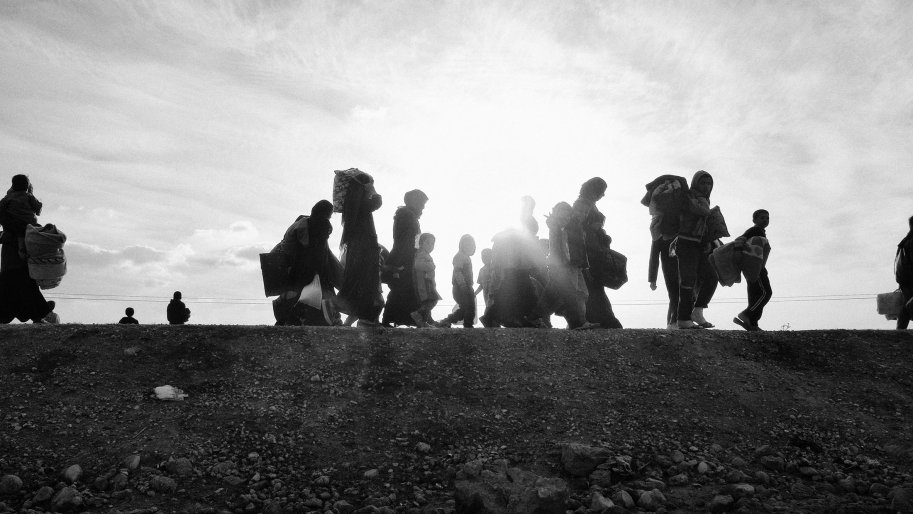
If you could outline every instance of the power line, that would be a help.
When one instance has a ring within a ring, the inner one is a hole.
[[[57,300],[71,300],[94,301],[155,303],[167,303],[172,299],[168,297],[146,295],[102,294],[80,293],[45,293],[46,297]],[[860,293],[856,294],[802,295],[775,297],[770,300],[771,303],[829,301],[849,301],[872,300],[878,295],[874,293]],[[260,305],[269,304],[272,300],[268,298],[259,299],[255,298],[186,297],[185,297],[184,301],[203,304],[254,305]],[[613,305],[624,306],[654,306],[667,305],[669,300],[632,300],[624,302],[613,302]],[[714,298],[712,303],[743,303],[747,300],[743,297],[737,298]],[[442,307],[452,307],[455,303],[442,303],[437,304]]]

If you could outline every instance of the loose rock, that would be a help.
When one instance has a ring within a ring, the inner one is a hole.
[[[5,475],[0,478],[0,495],[12,495],[18,493],[23,486],[23,482],[18,476],[9,474],[11,475]]]

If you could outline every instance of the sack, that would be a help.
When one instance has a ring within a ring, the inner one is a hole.
[[[731,237],[724,218],[719,207],[715,206],[710,210],[710,214],[707,219],[707,234],[710,239],[719,239],[723,237]]]
[[[314,278],[311,283],[307,285],[302,289],[297,302],[311,307],[318,310],[322,308],[322,295],[323,293],[319,276],[315,274]]]
[[[879,294],[877,296],[877,313],[887,316],[890,319],[896,319],[903,311],[905,307],[903,295],[900,289],[892,292]]]
[[[764,268],[765,264],[765,249],[769,246],[766,238],[759,236],[755,236],[745,241],[745,247],[742,251],[741,260],[741,267],[743,275],[748,282],[756,282],[760,277],[761,272]]]
[[[611,249],[606,249],[604,257],[603,269],[601,274],[602,278],[603,286],[617,290],[629,280],[626,272],[627,258],[622,254]]]
[[[651,213],[677,214],[681,211],[686,195],[686,191],[682,186],[680,181],[671,179],[662,183],[655,188],[652,193],[649,205]]]
[[[348,189],[349,184],[354,177],[364,173],[356,168],[352,168],[345,170],[334,170],[335,174],[333,184],[333,202],[334,212],[342,213]]]
[[[742,252],[735,251],[735,242],[730,242],[719,247],[713,250],[709,257],[710,263],[716,273],[720,285],[728,287],[741,282],[741,275],[740,266],[742,258]]]
[[[288,276],[288,268],[285,257],[281,252],[259,254],[265,295],[266,297],[275,296],[281,294],[286,284]]]
[[[41,289],[50,289],[58,286],[66,272],[66,258],[63,250],[63,246],[67,237],[52,224],[41,226],[28,225],[26,229],[25,239],[26,251],[28,255],[27,259],[30,277],[35,280]]]

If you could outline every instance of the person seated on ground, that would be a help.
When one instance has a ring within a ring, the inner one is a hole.
[[[41,320],[45,323],[54,324],[60,324],[60,319],[58,314],[53,311],[56,306],[56,302],[52,301],[47,302],[50,312]]]
[[[175,291],[166,311],[168,322],[171,324],[185,324],[189,319],[190,315],[190,311],[181,300],[183,294],[179,291]]]
[[[118,323],[121,324],[139,324],[138,320],[133,317],[134,313],[134,309],[131,307],[126,307],[125,312],[126,316],[121,318]]]

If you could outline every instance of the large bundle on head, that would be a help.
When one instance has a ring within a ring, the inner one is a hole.
[[[360,175],[367,175],[366,173],[356,168],[351,168],[344,170],[334,170],[335,174],[333,184],[333,206],[334,212],[342,213],[350,181]]]
[[[661,175],[646,185],[646,193],[641,201],[642,205],[649,207],[651,214],[672,214],[677,215],[680,211],[683,205],[688,189],[687,180],[683,177],[672,175]]]
[[[63,246],[67,237],[52,224],[42,226],[29,225],[26,229],[25,242],[28,255],[29,274],[38,284],[41,289],[50,289],[58,286],[66,272],[66,258],[63,250]]]

